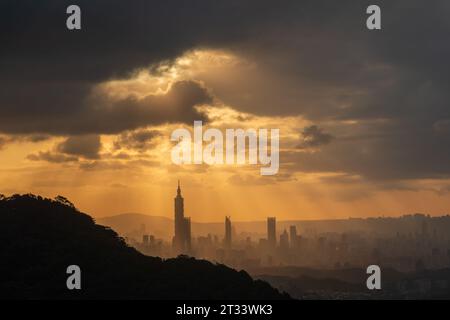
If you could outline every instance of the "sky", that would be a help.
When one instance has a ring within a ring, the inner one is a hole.
[[[0,7],[0,194],[33,193],[48,197],[65,196],[81,210],[97,217],[133,212],[172,217],[177,180],[181,181],[186,213],[197,221],[222,221],[226,214],[236,220],[263,220],[268,215],[281,219],[322,219],[377,216],[395,216],[418,212],[434,215],[448,214],[450,206],[450,45],[450,2],[443,0],[427,2],[417,0],[377,1],[382,11],[382,30],[370,31],[366,27],[368,1],[270,1],[264,0],[120,1],[78,0],[82,15],[82,30],[67,31],[65,10],[73,1],[48,1],[4,0]],[[171,133],[178,128],[192,129],[194,120],[202,120],[206,128],[280,129],[280,170],[275,176],[261,176],[258,165],[175,165],[171,159]]]

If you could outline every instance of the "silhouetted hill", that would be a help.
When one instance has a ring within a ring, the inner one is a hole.
[[[108,298],[117,299],[272,299],[289,298],[262,281],[255,281],[244,271],[239,272],[222,265],[215,265],[209,262],[183,257],[167,260],[145,256],[130,247],[111,229],[103,226],[97,225],[91,217],[78,211],[69,201],[62,197],[52,200],[30,195],[15,195],[8,198],[0,196],[0,273],[2,277],[0,285],[0,298],[34,298],[82,299],[91,298],[104,299]],[[82,290],[67,290],[66,285],[66,267],[74,264],[80,266],[82,275]]]

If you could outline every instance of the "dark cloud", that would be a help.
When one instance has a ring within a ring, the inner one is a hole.
[[[297,20],[289,21],[290,14],[285,13],[287,24],[276,27],[242,47],[241,52],[258,63],[267,75],[255,74],[250,82],[245,75],[235,84],[235,90],[228,88],[213,87],[218,96],[227,95],[226,100],[232,104],[240,106],[244,111],[256,110],[260,113],[277,115],[301,114],[313,120],[340,119],[345,120],[391,118],[399,120],[426,119],[428,124],[432,121],[449,115],[450,65],[441,63],[450,52],[450,43],[443,41],[450,32],[450,21],[441,13],[449,10],[449,4],[445,1],[434,1],[424,6],[420,0],[407,1],[381,1],[377,3],[382,9],[382,31],[368,31],[365,26],[365,10],[369,3],[365,1],[341,1],[334,3],[327,1],[298,1]]]
[[[178,56],[184,51],[198,46],[211,44],[222,45],[233,40],[248,36],[253,25],[252,16],[255,2],[242,3],[235,1],[214,2],[202,0],[196,0],[184,5],[174,0],[155,1],[137,0],[132,3],[120,0],[80,0],[76,3],[82,8],[82,30],[77,32],[67,31],[65,24],[67,6],[72,5],[73,1],[48,1],[39,3],[31,0],[12,1],[4,0],[1,5],[1,27],[0,36],[4,45],[1,56],[12,61],[5,66],[4,75],[12,79],[21,79],[20,74],[26,74],[33,70],[28,79],[36,79],[40,81],[65,79],[75,82],[98,82],[109,78],[128,74],[133,69]],[[266,12],[256,20],[263,21],[270,14],[268,1],[260,1],[260,7]]]
[[[92,88],[103,81],[128,76],[133,70],[173,59],[187,50],[198,48],[224,48],[257,64],[256,71],[240,70],[235,78],[227,80],[220,77],[205,82],[219,99],[241,110],[262,115],[299,115],[318,123],[335,122],[334,132],[345,132],[349,122],[360,123],[358,131],[344,134],[353,139],[337,139],[321,152],[289,154],[286,159],[305,171],[342,171],[373,179],[440,178],[450,175],[450,155],[448,127],[450,116],[450,64],[446,62],[450,53],[450,20],[446,14],[450,11],[450,3],[445,0],[425,2],[421,0],[376,1],[382,9],[382,31],[368,31],[365,26],[366,10],[371,1],[288,0],[275,3],[271,0],[227,1],[193,0],[184,4],[174,0],[136,0],[132,2],[119,0],[80,0],[76,2],[82,8],[83,30],[72,33],[65,28],[65,9],[72,1],[3,0],[0,5],[0,131],[7,133],[45,133],[62,135],[116,133],[167,122],[190,122],[201,117],[193,106],[213,101],[211,94],[197,82],[188,81],[175,84],[166,95],[149,95],[142,100],[132,96],[120,101],[112,101],[92,95]]]
[[[140,159],[135,159],[137,160],[132,160],[128,162],[129,165],[133,167],[157,167],[161,165],[161,163],[157,161],[152,160]]]
[[[323,129],[315,125],[304,127],[302,134],[302,141],[298,147],[300,149],[316,148],[320,146],[329,144],[334,138],[331,134],[325,133]]]
[[[219,92],[227,96],[223,98],[246,110],[269,114],[304,114],[313,118],[332,117],[352,118],[369,117],[380,117],[404,112],[419,88],[430,81],[434,90],[445,91],[449,83],[449,66],[440,63],[450,52],[450,44],[445,40],[449,30],[449,20],[441,13],[447,11],[449,4],[444,0],[437,0],[424,6],[420,0],[378,1],[382,9],[383,31],[369,32],[365,26],[365,10],[371,1],[345,0],[333,3],[329,1],[288,0],[275,4],[270,0],[238,1],[220,1],[194,0],[187,6],[173,0],[155,1],[137,0],[132,3],[121,1],[81,0],[77,2],[83,12],[83,30],[70,33],[65,27],[65,9],[71,1],[45,2],[23,1],[3,1],[1,7],[1,38],[2,84],[10,87],[6,96],[14,97],[13,102],[17,104],[19,93],[33,91],[35,107],[27,106],[26,110],[41,109],[40,102],[55,111],[71,112],[71,102],[67,108],[68,97],[85,97],[91,85],[111,78],[127,75],[134,69],[174,58],[186,50],[201,47],[213,47],[231,49],[256,61],[271,73],[271,77],[258,79],[255,86],[252,81],[240,81],[235,94],[218,87]],[[271,86],[271,90],[261,90],[261,86]],[[292,84],[290,86],[280,85],[281,81]]]
[[[31,134],[33,135],[22,136],[20,139],[20,140],[28,142],[32,142],[36,143],[45,141],[50,139],[51,137],[50,135],[44,134]]]
[[[42,132],[61,135],[74,134],[116,133],[149,125],[170,122],[182,122],[191,123],[195,120],[203,120],[204,116],[193,107],[197,105],[212,103],[213,99],[208,90],[195,81],[180,81],[173,84],[166,94],[156,95],[150,94],[143,98],[132,96],[119,100],[112,100],[102,96],[94,95],[74,97],[75,101],[81,105],[72,105],[73,101],[69,99],[64,104],[64,88],[55,93],[56,98],[62,101],[39,101],[39,97],[32,95],[28,97],[29,101],[18,107],[18,111],[7,108],[0,108],[0,130],[5,132],[24,133],[31,133]],[[22,98],[17,97],[17,103],[21,103]],[[51,106],[47,108],[45,104],[50,102]],[[39,109],[36,104],[42,103]],[[57,107],[61,108],[58,110],[52,110]],[[42,92],[42,96],[47,94]]]
[[[2,149],[8,142],[7,138],[3,137],[0,137],[0,149]]]
[[[159,131],[146,129],[139,129],[141,130],[130,131],[120,134],[118,138],[114,142],[114,147],[117,149],[133,149],[142,152],[146,151],[154,146],[154,138],[155,138],[161,135]]]
[[[81,0],[76,3],[82,8],[82,30],[77,32],[66,30],[66,7],[74,3],[65,0],[39,2],[27,0],[15,1],[4,0],[0,5],[0,42],[2,46],[0,53],[0,102],[0,127],[2,132],[15,133],[44,132],[53,134],[114,133],[160,122],[187,122],[201,117],[192,108],[194,103],[205,103],[211,101],[208,92],[190,82],[174,86],[167,98],[150,96],[140,101],[132,96],[114,106],[101,107],[105,101],[91,101],[90,96],[93,86],[109,79],[125,77],[138,68],[148,67],[152,64],[173,59],[187,50],[199,47],[225,47],[239,39],[244,39],[260,32],[254,27],[252,15],[255,2],[216,2],[196,0],[184,5],[174,0],[155,1],[137,0],[132,3],[121,0]],[[275,21],[269,0],[257,4],[264,12],[256,21],[265,21],[269,18]],[[153,105],[162,106],[172,105],[172,97],[178,110],[165,112],[161,110],[154,111]]]
[[[28,159],[32,161],[44,161],[52,163],[58,163],[77,162],[79,157],[67,155],[55,152],[47,151],[44,152],[40,152],[36,154],[31,154],[27,156],[27,160]]]
[[[27,143],[25,142],[38,143],[44,141],[45,141],[51,138],[51,136],[42,134],[38,134],[32,135],[34,134],[30,135],[8,135],[0,136],[0,149],[1,149],[7,145],[13,143]]]
[[[83,157],[87,159],[95,159],[99,158],[99,153],[101,149],[101,140],[99,135],[84,135],[82,136],[72,136],[68,138],[57,146],[57,150],[62,153],[69,155]]]
[[[129,154],[125,152],[119,152],[115,154],[108,153],[106,154],[102,154],[102,159],[109,159],[126,160],[131,159],[132,156]]]
[[[318,152],[311,153],[307,152],[288,152],[280,155],[281,165],[289,166],[291,171],[316,172],[336,172],[359,176],[370,181],[425,179],[446,179],[450,177],[450,152],[446,146],[450,144],[450,136],[436,135],[432,128],[420,130],[411,124],[409,128],[399,128],[394,124],[380,124],[373,126],[371,130],[377,130],[385,133],[381,135],[367,136],[368,131],[363,124],[358,129],[351,125],[340,125],[354,136],[350,137],[343,139],[337,138],[325,148],[321,148]],[[360,133],[361,138],[357,139]]]
[[[100,151],[102,146],[100,136],[98,135],[83,135],[79,136],[71,136],[67,138],[62,142],[58,144],[50,151],[43,151],[33,154],[28,155],[27,158],[32,161],[44,161],[52,163],[64,163],[77,162],[83,159],[91,160],[100,158]]]

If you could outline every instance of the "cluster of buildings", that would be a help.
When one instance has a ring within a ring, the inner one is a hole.
[[[277,228],[277,217],[268,217],[266,225],[266,237],[258,237],[255,242],[247,233],[236,234],[230,216],[225,216],[223,234],[210,234],[192,237],[190,217],[184,217],[184,201],[179,182],[174,203],[174,235],[170,244],[146,234],[142,236],[142,242],[135,245],[139,250],[146,254],[164,257],[172,257],[182,254],[226,264],[236,268],[249,269],[262,267],[287,265],[323,268],[347,268],[378,264],[385,265],[404,271],[409,271],[421,268],[437,268],[450,266],[450,237],[445,222],[450,226],[450,218],[437,224],[443,229],[431,231],[426,218],[419,216],[392,222],[380,220],[356,222],[350,219],[347,224],[353,223],[351,230],[341,230],[337,227],[327,231],[322,231],[303,229],[300,236],[297,226],[284,223],[282,228]],[[387,231],[384,225],[390,226],[399,223],[389,233],[381,234],[363,228],[365,224],[380,225],[373,230]],[[412,226],[417,226],[417,231],[412,234]],[[399,227],[404,225],[409,226],[408,228]],[[282,231],[277,236],[277,230]]]
[[[189,255],[194,253],[192,245],[191,221],[190,217],[185,217],[184,212],[184,199],[181,194],[181,188],[178,180],[177,193],[174,199],[174,235],[172,241],[172,245],[173,253],[178,254],[187,254]],[[267,217],[267,239],[260,239],[259,245],[266,248],[269,252],[274,252],[277,246],[276,221],[276,217]],[[225,225],[224,236],[222,246],[224,250],[232,250],[232,225],[230,216],[225,216]],[[297,231],[295,226],[290,226],[290,239],[286,229],[280,236],[280,247],[285,248],[289,248],[289,241],[293,242],[297,241]],[[199,246],[204,246],[210,244],[218,244],[217,237],[215,242],[212,237],[198,237]],[[143,236],[148,238],[148,235]]]

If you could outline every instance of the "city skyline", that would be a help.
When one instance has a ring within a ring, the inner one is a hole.
[[[398,218],[356,219],[329,221],[324,225],[301,222],[281,222],[282,226],[277,225],[277,216],[266,217],[264,234],[249,231],[249,225],[236,228],[228,214],[221,225],[222,232],[217,233],[218,229],[206,228],[203,233],[194,233],[191,229],[191,219],[185,216],[184,205],[180,182],[178,181],[174,203],[174,217],[171,225],[167,223],[165,231],[173,238],[170,242],[158,237],[146,228],[146,224],[141,224],[139,232],[131,231],[125,232],[119,227],[126,242],[146,255],[168,258],[183,255],[217,262],[250,271],[265,267],[280,266],[297,266],[328,269],[361,268],[374,263],[405,272],[419,272],[426,268],[436,269],[447,267],[450,262],[449,236],[447,231],[450,224],[450,216],[440,217],[440,221],[435,221],[432,217],[418,214]],[[148,225],[154,230],[155,226]],[[117,228],[118,224],[111,227]]]

